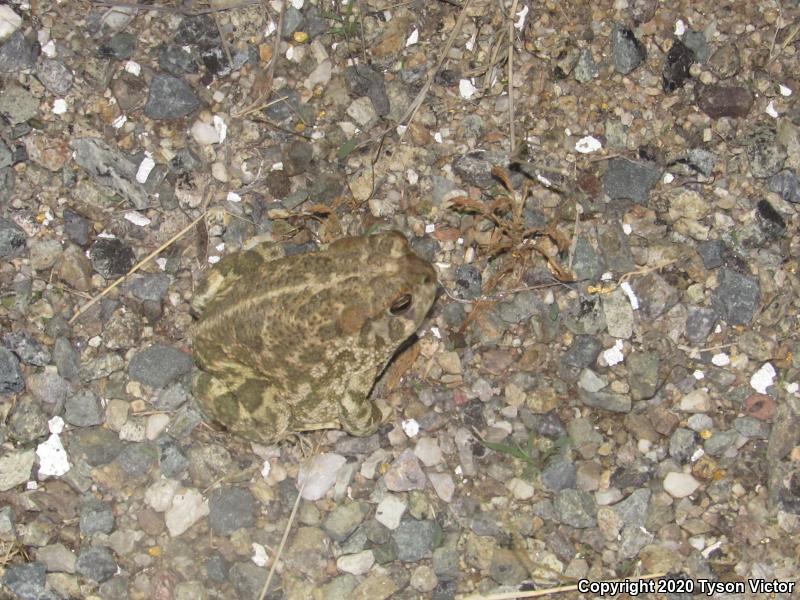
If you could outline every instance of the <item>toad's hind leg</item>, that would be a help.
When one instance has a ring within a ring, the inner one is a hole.
[[[391,409],[383,403],[379,404],[371,401],[364,396],[363,387],[359,385],[357,389],[346,389],[339,399],[340,419],[343,429],[352,435],[359,436],[367,436],[375,432],[381,424],[391,416]]]
[[[196,377],[194,386],[199,405],[208,417],[222,425],[227,429],[244,437],[262,443],[274,443],[284,438],[290,430],[291,416],[289,412],[274,410],[275,402],[273,390],[266,380],[252,378],[226,383],[226,379],[201,371]]]

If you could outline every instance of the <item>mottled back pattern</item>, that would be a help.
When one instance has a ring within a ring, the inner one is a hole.
[[[202,315],[194,330],[194,357],[202,372],[195,380],[195,394],[203,412],[232,431],[253,440],[269,444],[297,431],[338,427],[358,436],[372,433],[387,416],[367,398],[375,380],[399,346],[414,333],[433,304],[437,279],[433,267],[413,252],[401,233],[389,232],[371,236],[344,238],[317,252],[276,258],[275,245],[265,244],[228,256],[212,269],[191,304]]]

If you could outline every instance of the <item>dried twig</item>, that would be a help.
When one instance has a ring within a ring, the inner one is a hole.
[[[271,60],[266,72],[262,70],[257,73],[255,79],[252,89],[255,98],[249,106],[233,116],[239,118],[244,117],[253,112],[259,111],[269,104],[265,104],[271,94],[276,64],[279,56],[287,2],[287,0],[283,0],[280,10]]]
[[[72,324],[84,313],[92,306],[127,279],[131,275],[139,270],[160,253],[184,235],[207,215],[207,210],[171,238],[135,265],[124,275],[108,286],[99,294],[93,297],[85,304],[69,319],[68,323]]]
[[[521,591],[495,594],[485,595],[475,595],[469,596],[464,600],[512,600],[518,598],[531,598],[548,596],[561,593],[578,591],[578,585],[573,585],[563,586],[541,590],[529,591]],[[650,573],[634,579],[627,578],[623,579],[608,580],[609,582],[638,581],[644,581],[664,577],[667,573]]]
[[[514,23],[513,19],[516,13],[518,0],[513,0],[511,11],[508,21],[508,56],[507,60],[508,66],[508,86],[509,118],[510,150],[510,156],[515,156],[515,126],[513,86],[513,73],[514,33]]]
[[[114,8],[129,8],[146,11],[158,11],[189,16],[193,16],[216,13],[231,10],[248,7],[260,4],[261,0],[247,0],[226,6],[222,6],[194,9],[193,10],[167,5],[155,5],[132,2],[117,2],[110,0],[92,0],[92,4],[99,6]]]

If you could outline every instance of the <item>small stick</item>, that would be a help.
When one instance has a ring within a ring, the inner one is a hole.
[[[127,279],[131,275],[140,269],[152,259],[194,227],[199,221],[206,217],[207,210],[188,225],[138,263],[132,267],[130,271],[105,288],[101,293],[95,296],[85,304],[69,319],[68,323],[72,324],[88,309]]]

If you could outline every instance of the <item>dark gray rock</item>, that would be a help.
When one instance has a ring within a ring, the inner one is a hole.
[[[144,108],[145,115],[154,120],[164,120],[181,118],[190,114],[200,107],[200,102],[191,87],[183,80],[171,75],[157,74],[153,78],[150,84],[148,98]]]
[[[0,347],[0,394],[9,394],[22,392],[25,388],[25,384],[24,380],[17,357],[8,349]]]
[[[760,228],[768,238],[777,239],[785,235],[786,231],[786,222],[779,212],[775,209],[769,201],[765,200],[760,200],[757,204],[756,213],[756,217]]]
[[[650,192],[661,177],[661,170],[651,164],[636,162],[617,156],[609,161],[607,170],[603,177],[603,184],[604,192],[613,200],[629,199],[639,203],[647,203]]]
[[[0,73],[16,73],[27,69],[31,69],[35,66],[36,58],[39,52],[39,45],[35,41],[26,39],[21,29],[19,29],[12,34],[0,48]]]
[[[209,500],[209,526],[216,535],[226,536],[239,529],[253,527],[255,520],[254,514],[256,506],[255,498],[249,490],[241,487],[225,487],[215,489],[211,494]]]
[[[719,84],[702,87],[698,93],[698,105],[700,109],[713,119],[728,117],[738,118],[747,116],[754,102],[754,97],[748,88],[737,86],[724,86]]]
[[[86,389],[70,396],[66,400],[64,417],[66,422],[79,427],[85,427],[103,424],[105,417],[105,413],[99,397],[92,390]]]
[[[682,39],[683,42],[694,54],[696,61],[702,64],[706,63],[709,59],[711,55],[711,48],[708,44],[705,35],[702,31],[695,31],[690,29],[685,32]]]
[[[110,463],[118,456],[123,449],[124,443],[114,431],[100,427],[93,427],[89,428],[79,428],[72,431],[65,437],[70,456],[81,457],[92,467],[102,466]]]
[[[704,444],[704,449],[707,454],[717,457],[722,456],[728,449],[733,447],[739,438],[739,432],[734,429],[730,429],[725,431],[715,431],[710,439],[706,440]]]
[[[40,343],[35,338],[24,332],[11,332],[3,335],[2,341],[4,346],[16,354],[23,363],[38,366],[44,366],[49,364],[51,357],[50,352]]]
[[[429,556],[432,551],[441,543],[442,531],[436,521],[428,520],[419,521],[409,518],[402,521],[392,535],[395,545],[397,558],[405,562],[417,562]]]
[[[660,359],[658,354],[654,352],[640,351],[636,351],[629,355],[626,360],[627,364],[631,399],[637,401],[649,399],[655,395],[658,389]]]
[[[159,344],[155,344],[136,354],[132,359],[129,366],[129,376],[133,379],[154,388],[162,388],[176,380],[190,371],[192,366],[192,360],[188,355],[173,347]]]
[[[148,301],[159,302],[166,296],[171,279],[169,275],[165,273],[148,273],[134,279],[127,285],[127,289],[139,300]]]
[[[689,309],[686,323],[685,334],[688,340],[694,344],[700,345],[704,343],[714,328],[717,322],[718,316],[716,312],[709,308],[703,308],[693,307]]]
[[[794,203],[800,203],[800,181],[794,171],[790,169],[785,169],[773,175],[769,181],[769,190],[778,194],[786,201]]]
[[[613,59],[615,70],[619,73],[625,75],[631,72],[639,66],[646,59],[646,50],[643,44],[637,39],[632,31],[623,25],[616,23],[611,36]]]
[[[267,576],[268,570],[258,566],[249,561],[245,562],[237,562],[229,569],[229,580],[233,585],[236,592],[235,598],[258,598],[266,580]],[[271,589],[281,589],[281,584],[279,578],[273,578],[271,585]],[[266,597],[274,597],[271,593]]]
[[[669,453],[671,457],[682,463],[686,462],[696,450],[698,440],[695,432],[689,429],[683,428],[677,428],[673,433],[670,439],[669,448]]]
[[[582,403],[588,406],[613,412],[626,413],[631,410],[631,398],[630,396],[608,391],[590,392],[580,389],[579,396]]]
[[[66,337],[59,337],[55,340],[52,356],[53,361],[57,368],[58,373],[67,380],[74,381],[79,377],[80,371],[80,355],[74,348]]]
[[[577,298],[569,304],[566,310],[561,313],[562,320],[566,328],[573,333],[577,335],[585,334],[591,336],[597,334],[606,328],[605,318],[600,298],[596,295],[586,295]]]
[[[159,457],[159,449],[153,442],[141,442],[139,443],[131,443],[125,446],[119,454],[116,459],[121,468],[124,472],[132,477],[139,477],[145,475],[157,464]]]
[[[482,278],[480,270],[472,264],[462,264],[456,269],[454,285],[455,283],[455,294],[460,298],[469,300],[479,298],[482,292]]]
[[[89,234],[91,230],[91,222],[72,210],[65,208],[63,213],[64,223],[64,229],[65,233],[70,240],[82,247],[87,247],[89,240]]]
[[[346,540],[361,523],[369,512],[369,508],[366,504],[358,502],[347,502],[339,506],[329,513],[322,523],[322,528],[331,538],[340,543]]]
[[[682,87],[687,79],[690,77],[689,71],[691,66],[695,60],[695,52],[678,39],[675,39],[670,49],[665,57],[662,67],[662,86],[665,93],[670,93]]]
[[[668,165],[673,172],[686,176],[693,176],[699,173],[706,177],[712,177],[715,165],[718,161],[718,156],[712,152],[701,148],[693,148],[682,154],[673,160]]]
[[[733,423],[734,427],[738,433],[747,438],[764,439],[768,439],[770,434],[771,428],[770,424],[750,416],[744,416],[735,418]]]
[[[551,491],[557,491],[575,487],[577,479],[577,469],[573,461],[562,453],[555,456],[550,460],[541,472],[541,480],[544,486]]]
[[[650,273],[634,280],[632,287],[640,302],[640,314],[647,320],[656,319],[671,309],[679,301],[679,293],[677,289],[668,283],[663,277],[656,273]]]
[[[15,597],[21,600],[55,600],[57,596],[45,588],[46,580],[46,569],[43,563],[36,562],[6,566],[3,582],[16,596]]]
[[[573,489],[564,489],[557,494],[555,499],[554,506],[558,516],[558,520],[565,525],[579,529],[584,529],[596,526],[596,519],[597,507],[591,494]]]
[[[383,74],[375,70],[370,65],[358,65],[348,67],[345,71],[345,81],[349,89],[352,96],[357,97],[368,96],[375,111],[378,116],[386,116],[390,111],[390,102],[385,87],[385,82]]]
[[[761,123],[748,135],[747,144],[745,148],[750,165],[751,174],[757,178],[765,178],[770,177],[780,172],[787,158],[786,149],[778,142],[776,126],[772,123]]]
[[[179,445],[173,442],[167,442],[162,444],[160,451],[160,458],[159,460],[161,472],[165,477],[173,479],[181,479],[187,471],[189,462],[187,457],[183,453]]]
[[[96,240],[90,249],[89,254],[94,270],[106,279],[115,279],[127,273],[135,263],[136,258],[132,249],[117,238],[107,238],[103,237]]]
[[[587,83],[599,76],[599,70],[592,54],[591,49],[587,48],[582,48],[579,55],[578,61],[575,67],[573,74],[576,80],[580,83]]]
[[[76,564],[76,570],[80,575],[97,582],[101,582],[105,581],[111,577],[117,572],[118,566],[111,551],[105,547],[96,546],[81,549]]]
[[[114,34],[107,43],[99,47],[98,54],[104,58],[112,58],[118,60],[127,60],[132,56],[137,44],[137,37],[130,32],[121,31]]]
[[[706,269],[714,269],[723,265],[725,256],[728,252],[725,243],[721,240],[710,240],[699,243],[696,249],[701,258]]]
[[[47,424],[48,417],[43,410],[40,402],[35,399],[31,396],[26,394],[18,400],[8,420],[8,429],[11,437],[21,443],[26,444],[33,442],[40,438],[47,436],[49,432]]]
[[[573,339],[572,343],[563,356],[562,361],[566,364],[580,369],[593,365],[602,349],[602,344],[599,340],[592,336],[586,335],[576,335]]]
[[[115,524],[115,520],[112,507],[111,505],[92,496],[86,496],[83,500],[80,508],[79,525],[81,534],[86,537],[90,537],[97,533],[109,534],[114,530]]]
[[[26,248],[26,236],[23,230],[11,221],[0,217],[0,259],[6,259],[23,254]]]
[[[165,44],[160,47],[158,54],[158,64],[161,69],[166,72],[177,77],[189,73],[197,73],[199,70],[199,65],[197,59],[191,50],[177,44]]]
[[[111,147],[101,138],[75,138],[70,144],[74,152],[75,161],[80,166],[90,175],[95,182],[110,189],[124,199],[133,204],[136,209],[143,209],[149,206],[149,200],[146,191],[142,185],[135,180],[138,166],[130,157],[117,149]]]
[[[584,236],[578,236],[576,240],[572,266],[573,273],[578,280],[598,280],[603,272],[603,267],[602,260],[592,246],[588,239]]]
[[[499,183],[491,173],[492,167],[496,166],[505,167],[508,161],[508,157],[501,153],[492,151],[480,150],[476,150],[456,157],[453,163],[453,170],[464,182],[482,189],[487,189]]]
[[[757,280],[748,277],[724,266],[719,272],[718,278],[719,284],[712,294],[712,305],[722,319],[731,325],[746,325],[751,321],[760,302],[760,287]]]

